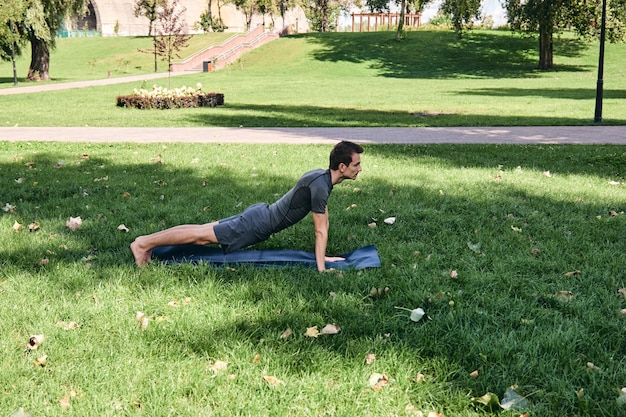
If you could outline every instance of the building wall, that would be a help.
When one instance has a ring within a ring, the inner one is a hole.
[[[90,0],[90,10],[95,16],[88,16],[78,21],[73,29],[82,30],[86,21],[90,29],[96,30],[104,36],[147,36],[149,29],[149,20],[143,16],[135,17],[134,12],[135,0]],[[200,18],[201,14],[205,12],[208,3],[197,0],[179,0],[178,4],[186,9],[184,16],[186,27],[186,33],[201,33],[202,31],[195,27]],[[221,8],[222,19],[229,32],[246,32],[245,16],[232,5],[226,5]],[[296,26],[296,18],[298,22],[298,31],[305,32],[309,29],[302,10],[297,10],[286,13],[284,25],[280,16],[274,17],[274,23],[277,29],[287,26]],[[255,27],[263,23],[269,28],[273,20],[267,15],[264,22],[263,16],[254,16],[250,27]],[[213,1],[212,11],[214,16],[218,16],[217,1]]]

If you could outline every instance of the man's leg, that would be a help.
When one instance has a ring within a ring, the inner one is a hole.
[[[214,231],[214,226],[219,222],[214,222],[201,225],[182,225],[174,227],[148,235],[137,237],[130,247],[134,257],[136,264],[140,266],[150,262],[153,248],[160,246],[191,244],[203,245],[219,243]]]

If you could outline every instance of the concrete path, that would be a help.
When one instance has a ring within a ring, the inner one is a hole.
[[[314,144],[328,144],[343,140],[349,140],[361,143],[416,144],[461,143],[490,144],[613,144],[626,145],[626,126],[554,127],[500,127],[466,128],[459,127],[443,128],[252,128],[197,127],[183,128],[139,128],[75,127],[0,127],[0,141],[58,141],[81,142],[126,142],[145,143],[168,142],[205,143]]]
[[[0,96],[5,95],[9,95],[63,90],[65,89],[80,88],[94,86],[99,86],[116,84],[149,80],[179,76],[193,74],[193,71],[185,71],[183,72],[175,72],[169,73],[165,72],[151,73],[142,75],[119,77],[108,78],[84,81],[61,83],[49,83],[45,82],[39,83],[26,83],[27,85],[23,86],[19,84],[17,87],[0,88]]]

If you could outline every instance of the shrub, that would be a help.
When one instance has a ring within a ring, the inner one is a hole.
[[[122,107],[144,109],[162,109],[183,108],[206,107],[214,107],[224,104],[224,95],[220,93],[203,93],[202,86],[199,82],[195,88],[183,86],[172,90],[155,85],[153,86],[152,90],[140,89],[134,89],[132,95],[120,96],[116,97],[117,106]]]

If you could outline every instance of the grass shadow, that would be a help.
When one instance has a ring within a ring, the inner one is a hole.
[[[305,34],[308,41],[319,46],[319,50],[313,52],[313,56],[320,61],[361,63],[368,62],[384,77],[399,78],[443,79],[454,78],[508,78],[531,77],[540,73],[537,69],[537,44],[536,40],[507,32],[490,32],[470,31],[460,41],[452,31],[420,31],[407,34],[406,40],[398,42],[393,33],[382,37],[380,33],[361,33],[356,36],[329,36],[325,34]],[[589,46],[577,39],[561,38],[556,41],[555,55],[578,56]],[[568,72],[587,71],[587,68],[577,66],[557,65],[554,72]]]

